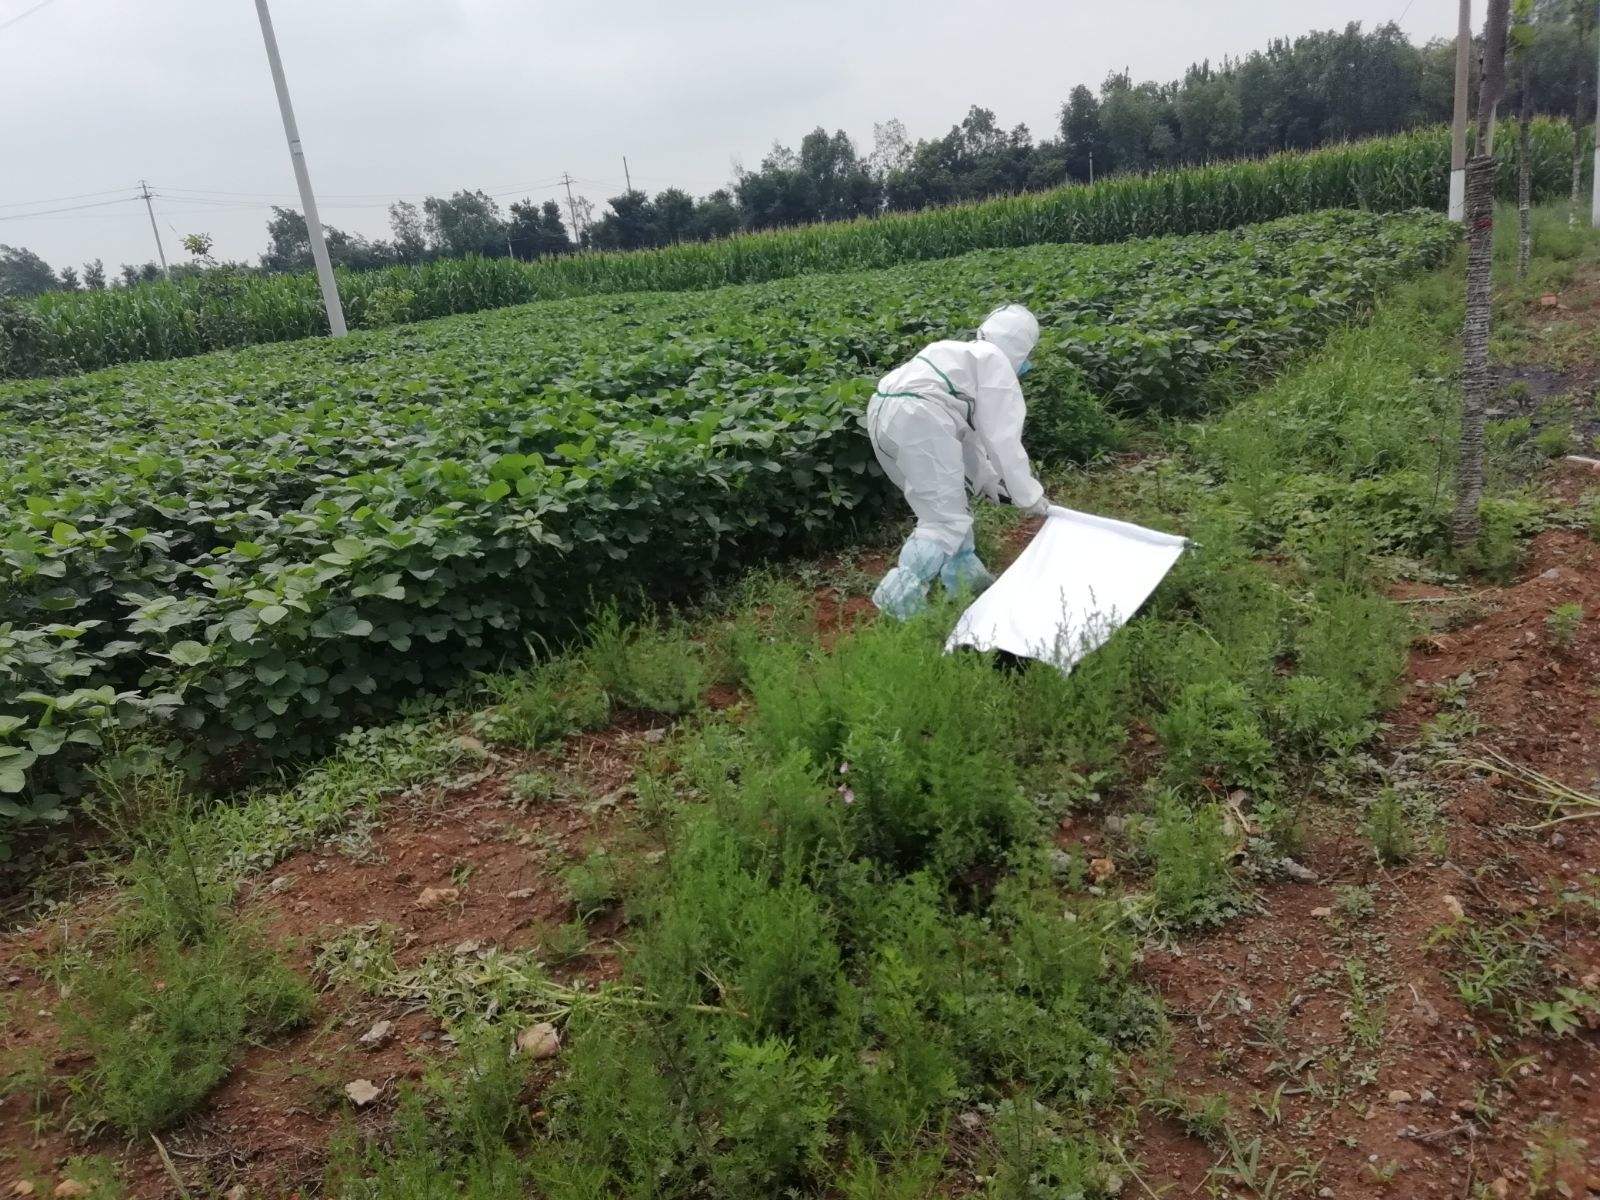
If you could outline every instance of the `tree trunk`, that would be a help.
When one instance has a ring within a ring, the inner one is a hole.
[[[1488,356],[1492,309],[1493,219],[1496,161],[1492,155],[1476,155],[1467,165],[1465,214],[1468,242],[1466,317],[1463,341],[1462,422],[1458,469],[1458,493],[1452,528],[1457,549],[1464,549],[1477,537],[1479,522],[1478,508],[1484,489],[1484,428],[1490,388]]]
[[[1520,105],[1518,137],[1518,214],[1519,224],[1517,277],[1520,281],[1527,275],[1531,258],[1532,241],[1531,222],[1531,148],[1532,102],[1531,73],[1524,65]]]
[[[1492,266],[1494,211],[1497,164],[1491,139],[1495,111],[1504,92],[1505,50],[1510,0],[1490,0],[1485,36],[1484,72],[1479,95],[1477,150],[1467,165],[1465,215],[1468,240],[1465,323],[1463,337],[1462,425],[1458,469],[1457,502],[1451,525],[1457,551],[1465,550],[1476,539],[1479,528],[1479,506],[1484,488],[1484,427],[1489,388],[1488,353],[1492,313]]]
[[[1575,226],[1577,221],[1577,213],[1582,180],[1582,169],[1584,158],[1583,128],[1581,120],[1575,118],[1571,124],[1573,144],[1571,171],[1571,188],[1569,218],[1569,226]]]

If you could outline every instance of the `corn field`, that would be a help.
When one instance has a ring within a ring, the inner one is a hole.
[[[921,212],[761,233],[645,251],[583,254],[524,263],[503,259],[468,258],[360,273],[340,272],[340,288],[351,327],[368,328],[549,299],[624,292],[694,290],[815,273],[871,269],[988,249],[1056,242],[1107,243],[1140,237],[1210,232],[1326,208],[1342,207],[1386,211],[1446,206],[1448,179],[1448,130],[1440,128],[1248,161],[1137,176]],[[314,276],[208,276],[95,292],[58,292],[40,297],[25,309],[38,319],[0,322],[0,377],[66,373],[134,361],[179,358],[216,349],[320,335],[328,330]],[[1542,120],[1533,127],[1534,199],[1560,198],[1569,188],[1574,133],[1566,123]],[[1509,199],[1515,192],[1514,129],[1502,128],[1500,193]]]

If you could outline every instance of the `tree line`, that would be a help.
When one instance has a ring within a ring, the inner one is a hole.
[[[875,125],[872,149],[864,154],[846,133],[816,128],[794,148],[777,143],[754,170],[739,170],[730,185],[697,198],[676,187],[655,194],[633,188],[611,198],[597,217],[592,202],[523,199],[503,209],[495,198],[477,189],[389,206],[390,238],[376,239],[325,227],[334,264],[359,269],[473,255],[528,260],[586,250],[629,250],[724,237],[738,232],[907,211],[1077,183],[1112,174],[1188,166],[1383,134],[1450,120],[1453,102],[1455,42],[1442,39],[1414,45],[1394,22],[1368,30],[1353,22],[1344,28],[1279,39],[1243,58],[1193,64],[1180,80],[1134,82],[1129,70],[1112,71],[1096,90],[1075,86],[1060,107],[1056,128],[1039,141],[1024,123],[1005,129],[992,111],[975,105],[941,137],[912,140],[898,118]],[[1589,0],[1532,0],[1524,86],[1531,110],[1587,123],[1594,87],[1594,12]],[[104,288],[109,280],[100,261],[56,272],[27,250],[0,246],[0,296],[28,296],[56,288]],[[256,269],[275,272],[306,270],[312,262],[304,217],[292,209],[275,207],[267,227],[268,245]],[[160,276],[158,266],[123,265],[117,281],[128,285]],[[174,272],[205,270],[214,265],[206,255]]]

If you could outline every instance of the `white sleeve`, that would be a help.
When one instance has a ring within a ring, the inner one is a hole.
[[[1026,412],[1025,400],[1016,374],[1003,352],[984,343],[976,343],[974,355],[977,383],[972,425],[984,444],[993,467],[1000,477],[1013,504],[1025,508],[1034,504],[1043,496],[1043,489],[1035,477],[1021,439]]]

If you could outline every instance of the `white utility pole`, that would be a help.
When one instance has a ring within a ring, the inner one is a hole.
[[[573,239],[575,243],[579,241],[582,231],[579,227],[577,212],[571,186],[572,182],[571,176],[564,172],[561,182],[565,185],[569,203],[569,215],[573,229]]]
[[[345,337],[347,330],[341,303],[314,197],[266,0],[256,0],[256,6],[306,221],[308,236],[329,323],[331,337]]]
[[[1466,172],[1470,57],[1472,41],[1471,0],[1459,0],[1459,19],[1456,58],[1451,167],[1449,191],[1449,219],[1460,222],[1465,220],[1465,178]]]
[[[1596,93],[1597,115],[1594,132],[1595,144],[1595,162],[1593,168],[1591,222],[1593,227],[1600,228],[1600,66],[1597,66]],[[1597,8],[1597,19],[1596,23],[1597,43],[1600,43],[1600,8]]]
[[[170,281],[170,271],[166,260],[159,230],[154,214],[151,194],[145,181],[140,179],[141,192],[147,208],[158,251],[158,255],[163,274]]]

